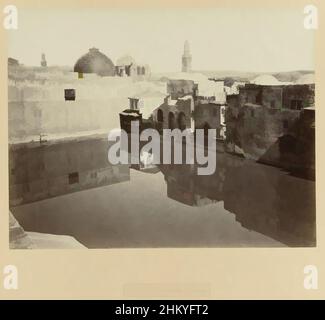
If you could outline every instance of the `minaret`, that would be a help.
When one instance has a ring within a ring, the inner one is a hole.
[[[42,53],[41,60],[41,66],[43,67],[47,67],[47,63],[46,58],[44,53]]]
[[[186,40],[184,44],[184,52],[182,58],[182,72],[189,72],[191,71],[191,67],[192,57],[190,53],[190,49],[189,42]]]

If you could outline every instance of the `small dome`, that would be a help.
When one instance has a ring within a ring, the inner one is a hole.
[[[306,74],[302,76],[294,83],[299,84],[314,84],[315,82],[315,78],[314,74]]]
[[[132,64],[134,65],[136,64],[134,58],[129,55],[125,55],[121,57],[117,60],[116,65],[119,66],[127,66]]]
[[[274,77],[275,76],[269,75],[261,75],[255,78],[255,79],[251,81],[251,83],[259,85],[279,85],[284,84]]]
[[[89,73],[95,73],[101,76],[114,76],[115,72],[115,68],[113,62],[105,55],[95,48],[91,48],[88,53],[79,58],[74,67],[74,72]]]

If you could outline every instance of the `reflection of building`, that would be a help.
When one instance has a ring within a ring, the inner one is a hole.
[[[185,164],[179,165],[160,165],[159,168],[164,175],[167,186],[167,196],[170,198],[182,203],[193,206],[202,206],[223,200],[224,196],[224,182],[226,175],[228,165],[231,163],[226,155],[222,153],[218,153],[216,160],[216,170],[212,175],[204,176],[197,175],[198,164],[192,165]],[[187,150],[183,147],[183,159],[185,156]]]
[[[153,154],[148,152],[144,152],[141,150],[139,157],[139,164],[131,164],[131,168],[142,172],[155,174],[159,172],[160,171],[159,167],[155,164],[154,163],[154,158]]]
[[[181,203],[191,206],[202,206],[216,202],[215,200],[211,200],[205,194],[200,194],[200,190],[196,184],[195,180],[197,176],[196,169],[193,165],[166,165],[164,166],[160,166],[160,169],[164,176],[167,186],[167,196],[172,199]]]
[[[184,51],[182,57],[182,72],[189,72],[191,71],[191,67],[192,57],[190,53],[190,49],[189,42],[187,41],[185,41],[184,46]]]
[[[24,146],[12,146],[9,154],[10,176],[9,180],[10,190],[10,206],[32,202],[73,192],[121,182],[129,180],[129,167],[126,165],[112,165],[108,162],[107,155],[107,139],[90,139],[92,140],[69,141],[58,143],[38,145],[29,144]]]
[[[242,164],[231,168],[228,168],[224,187],[224,208],[228,210],[236,215],[236,219],[243,227],[263,234],[290,246],[315,246],[316,241],[315,206],[315,182],[294,177],[278,170],[272,167],[242,160]]]
[[[315,181],[301,179],[275,168],[232,156],[226,153],[217,153],[216,173],[209,176],[197,176],[197,165],[160,165],[159,167],[164,176],[167,186],[167,196],[175,201],[192,206],[202,206],[221,201],[224,201],[224,208],[235,215],[237,220],[243,227],[265,235],[290,246],[314,246],[316,237],[315,232]]]

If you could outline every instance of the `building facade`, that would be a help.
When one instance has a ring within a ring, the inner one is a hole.
[[[308,140],[302,138],[300,129],[308,127],[302,119],[306,113],[311,114],[314,107],[315,87],[313,84],[307,85],[275,85],[269,86],[263,85],[247,84],[239,89],[239,95],[231,95],[227,97],[227,102],[228,106],[226,114],[227,130],[226,140],[228,151],[241,153],[246,157],[280,166],[295,165],[302,167],[313,167],[313,156],[308,145],[314,145],[315,141],[312,138]],[[290,147],[295,144],[300,144],[300,153]]]
[[[173,129],[177,128],[182,130],[187,129],[194,128],[193,117],[192,117],[194,109],[194,101],[192,96],[190,95],[185,96],[178,99],[171,99],[171,95],[165,96],[165,98],[163,103],[153,111],[152,118],[155,125],[158,130],[165,129]]]

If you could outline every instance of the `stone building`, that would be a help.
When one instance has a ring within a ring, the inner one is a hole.
[[[152,118],[154,123],[158,130],[165,129],[173,129],[178,128],[182,130],[191,128],[194,129],[193,117],[192,116],[194,109],[194,101],[191,95],[184,96],[178,99],[171,99],[171,95],[165,96],[165,98],[163,103],[153,111]]]
[[[119,58],[116,62],[115,72],[117,76],[124,77],[124,76],[131,77],[142,77],[142,78],[150,76],[150,69],[148,65],[143,65],[136,63],[136,62],[131,56],[127,55],[124,56]]]
[[[40,66],[33,67],[15,64],[8,59],[8,104],[9,138],[10,143],[38,140],[40,135],[46,134],[48,140],[60,137],[68,137],[72,135],[82,135],[94,133],[101,133],[105,134],[111,129],[119,127],[118,113],[122,111],[128,103],[128,97],[140,96],[141,98],[145,97],[145,103],[142,109],[144,116],[148,116],[144,110],[151,111],[162,102],[166,94],[166,83],[143,81],[135,81],[130,77],[107,76],[103,77],[95,73],[84,73],[72,72],[70,67],[49,66],[45,68]]]
[[[241,87],[238,95],[231,95],[227,97],[228,108],[226,116],[227,128],[227,138],[226,136],[228,151],[235,152],[238,147],[246,157],[266,162],[266,157],[268,162],[279,165],[291,162],[284,161],[280,154],[278,149],[272,147],[280,138],[287,137],[297,138],[297,133],[296,126],[301,124],[300,119],[306,110],[314,106],[314,85],[266,85],[246,84],[245,87]],[[311,166],[306,161],[305,164],[300,163],[301,166]],[[315,144],[313,140],[304,143]],[[293,158],[298,157],[298,155],[291,157]],[[282,149],[282,153],[287,151]],[[292,160],[292,164],[297,161]],[[266,151],[269,154],[265,156]]]
[[[204,102],[202,101],[195,105],[194,115],[195,125],[195,129],[204,129],[207,135],[208,129],[216,129],[216,139],[224,140],[226,136],[226,120],[225,122],[226,104],[221,104],[215,101],[208,101]]]
[[[177,99],[187,95],[192,95],[194,98],[195,96],[198,88],[198,84],[193,81],[194,80],[178,79],[169,79],[167,83],[167,92],[171,97],[171,99]]]
[[[204,81],[196,82],[192,80],[176,79],[172,79],[167,82],[167,91],[169,95],[163,104],[154,111],[153,118],[158,128],[162,129],[165,128],[191,128],[192,130],[199,129],[216,129],[216,138],[221,140],[225,139],[226,129],[225,115],[226,105],[224,98],[225,94],[223,90],[223,83],[208,80]],[[184,119],[184,125],[181,125],[181,119]]]
[[[239,88],[239,105],[242,106],[246,103],[261,105],[269,108],[276,109],[283,109],[300,110],[309,106],[314,105],[315,87],[316,86],[312,84],[308,85],[266,85],[246,84],[245,86]]]

